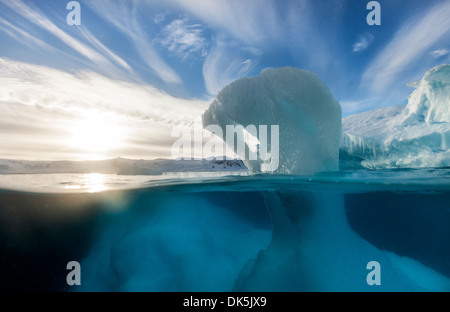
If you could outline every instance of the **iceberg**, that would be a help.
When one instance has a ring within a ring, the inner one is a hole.
[[[427,72],[419,83],[409,84],[417,89],[410,95],[408,106],[404,109],[403,114],[404,118],[402,124],[405,125],[410,125],[422,122],[430,124],[445,122],[443,123],[450,123],[450,64],[445,64],[436,67]]]
[[[341,134],[341,106],[334,98],[327,86],[314,74],[307,71],[289,67],[284,68],[268,69],[261,72],[260,76],[242,78],[232,83],[219,92],[216,98],[203,115],[203,127],[217,125],[222,129],[231,126],[241,125],[245,127],[252,125],[279,126],[279,167],[272,172],[283,174],[312,174],[320,172],[339,170],[339,141]],[[261,172],[261,166],[264,161],[260,159],[254,160],[241,154],[234,144],[227,143],[232,148],[244,162],[250,172],[255,173]],[[273,146],[269,140],[266,151],[272,151]],[[245,129],[240,129],[238,134],[243,138]]]
[[[417,89],[409,96],[407,105],[382,108],[343,118],[343,133],[340,146],[341,158],[345,158],[347,166],[351,166],[347,159],[351,158],[356,162],[364,168],[375,169],[408,168],[443,167],[450,167],[450,65],[440,65],[428,71],[418,83],[410,84]]]

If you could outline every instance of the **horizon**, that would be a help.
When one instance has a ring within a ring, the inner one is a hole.
[[[75,161],[116,159],[170,159],[170,148],[175,139],[171,135],[171,129],[176,126],[194,127],[201,124],[201,116],[222,88],[239,78],[255,76],[265,69],[289,66],[314,72],[328,86],[334,97],[341,105],[344,117],[387,106],[405,105],[413,89],[406,84],[420,80],[430,68],[450,62],[450,2],[442,0],[432,2],[414,1],[381,1],[381,25],[368,25],[366,18],[370,11],[366,7],[369,1],[333,0],[321,2],[307,0],[278,2],[273,0],[251,1],[218,0],[213,2],[204,0],[190,1],[176,0],[164,1],[80,1],[80,25],[69,25],[67,19],[72,10],[67,8],[68,1],[52,0],[38,3],[27,0],[0,0],[0,112],[0,159],[31,161]]]
[[[0,161],[4,161],[33,162],[96,162],[116,160],[119,159],[135,161],[147,161],[168,160],[179,161],[183,160],[190,161],[194,160],[195,161],[199,161],[203,160],[210,161],[244,161],[239,158],[235,158],[225,159],[226,155],[221,157],[225,158],[220,160],[220,156],[212,159],[204,158],[192,158],[188,159],[170,158],[157,158],[147,159],[139,158],[141,159],[135,158],[128,158],[120,157],[100,159],[78,159],[74,160],[66,159],[59,159],[55,160],[47,159],[18,159],[4,158],[0,158]]]

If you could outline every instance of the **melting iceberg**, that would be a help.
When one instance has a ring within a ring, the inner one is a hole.
[[[450,65],[440,65],[427,72],[419,83],[412,84],[416,89],[409,97],[407,106],[402,106],[383,108],[343,118],[343,134],[341,142],[341,156],[345,155],[347,159],[352,158],[366,168],[374,169],[395,168],[444,167],[450,166]]]
[[[252,125],[279,126],[279,168],[274,172],[285,174],[310,174],[326,171],[333,171],[338,169],[339,155],[339,141],[341,134],[341,106],[334,98],[327,86],[313,73],[295,68],[285,67],[281,68],[264,70],[260,76],[240,79],[232,83],[223,89],[204,114],[203,119],[203,126],[217,125],[224,129],[229,125],[241,125],[245,127]],[[253,160],[240,154],[234,143],[229,146],[237,153],[252,173],[261,172],[261,160]],[[269,139],[266,150],[270,152],[273,148]],[[242,128],[238,134],[244,136]]]

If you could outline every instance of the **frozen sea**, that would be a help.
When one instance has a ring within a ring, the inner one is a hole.
[[[350,170],[305,176],[271,175],[252,175],[245,172],[203,173],[168,173],[156,176],[128,176],[101,174],[30,174],[0,175],[0,291],[450,291],[450,168],[438,169]],[[78,261],[81,267],[81,286],[69,286],[65,280],[69,271],[66,266],[69,261]],[[379,271],[367,265],[374,261],[379,264]],[[370,283],[374,273],[379,280],[377,284]]]

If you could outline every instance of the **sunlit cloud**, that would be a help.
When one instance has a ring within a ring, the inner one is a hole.
[[[174,140],[170,136],[173,125],[192,126],[209,104],[202,101],[177,99],[148,85],[115,80],[92,72],[83,72],[69,73],[46,67],[17,62],[0,58],[0,85],[9,87],[0,89],[0,127],[8,130],[0,132],[1,157],[11,157],[72,159],[76,158],[141,157],[145,158],[170,157],[170,147]]]

